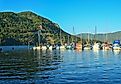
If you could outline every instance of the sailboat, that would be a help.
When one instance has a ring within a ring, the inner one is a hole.
[[[75,35],[75,31],[73,26],[73,32],[71,45],[72,49],[76,49],[76,47],[77,37]]]
[[[36,50],[38,50],[43,49],[41,50],[46,50],[48,48],[46,46],[42,46],[40,42],[40,34],[42,29],[42,25],[39,26],[40,30],[37,31],[38,39],[38,46],[35,46],[31,49]]]
[[[97,38],[96,40],[96,35],[97,29],[95,25],[95,32],[94,39],[95,41],[93,45],[93,50],[100,50],[101,48],[101,47],[100,43],[96,42]]]
[[[89,42],[89,32],[88,34],[88,38],[87,42],[84,46],[84,50],[91,50],[92,48],[92,47]]]
[[[68,36],[68,41],[66,45],[65,44],[66,49],[75,49],[76,47],[76,45],[77,37],[74,42],[74,39],[75,35],[71,36],[72,41],[71,42],[70,44],[69,34]],[[75,34],[74,30],[74,26],[73,29],[73,33]]]
[[[79,50],[83,50],[82,39],[82,35],[80,33],[80,37],[81,41],[80,43],[76,43],[76,49]]]
[[[113,51],[121,50],[121,47],[120,40],[115,40],[113,43],[113,48],[112,46]]]
[[[72,47],[70,43],[69,36],[68,34],[68,41],[66,45],[65,46],[66,49],[72,49]]]
[[[65,49],[65,45],[64,47],[62,40],[62,36],[61,29],[60,30],[60,34],[59,37],[60,35],[59,39],[60,37],[60,42],[56,47],[56,49],[64,50]]]
[[[106,50],[110,50],[111,48],[111,47],[107,40],[107,33],[106,35],[106,40],[102,45],[104,52]]]

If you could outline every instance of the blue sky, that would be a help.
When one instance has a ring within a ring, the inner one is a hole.
[[[97,33],[101,33],[110,32],[120,31],[121,29],[121,0],[0,0],[0,10],[1,12],[6,11],[20,12],[25,11],[32,11],[51,20],[52,21],[59,24],[61,28],[67,32],[72,33],[73,33],[73,27],[74,27],[76,35],[78,33],[87,32],[94,33],[94,29],[96,25],[97,27]]]

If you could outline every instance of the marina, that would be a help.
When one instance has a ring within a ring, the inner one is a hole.
[[[7,0],[1,0],[0,3],[0,84],[121,84],[121,0],[18,0],[20,1],[14,0],[13,1]]]
[[[98,50],[96,51],[101,50],[106,51],[110,50],[114,51],[113,50],[117,51],[116,50],[120,51],[121,49],[121,47],[120,40],[116,40],[112,43],[114,44],[110,44],[103,42],[105,43],[100,44],[102,43],[96,43],[96,42],[92,45],[88,44],[90,43],[86,44],[85,44],[81,42],[79,43],[80,42],[76,43],[73,43],[75,42],[63,45],[59,45],[55,44],[51,45],[47,45],[37,46],[38,47],[34,46],[29,46],[31,45],[25,46],[0,46],[0,52],[12,51],[16,50],[14,51],[19,50],[95,50],[93,51]]]

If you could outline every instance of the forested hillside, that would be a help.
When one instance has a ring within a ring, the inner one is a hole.
[[[61,33],[61,38],[63,43],[66,42],[67,42],[67,35],[68,35],[71,37],[69,38],[74,37],[69,34],[65,32],[60,28],[58,24],[54,23],[51,21],[32,12],[28,11],[29,12],[12,13],[14,12],[0,12],[0,45],[27,45],[29,43],[32,45],[37,45],[38,43],[38,38],[37,31],[41,29],[40,35],[41,39],[41,43],[44,44],[44,43],[48,43],[53,44],[51,43],[56,43],[60,42],[60,35]],[[42,29],[39,27],[42,26]]]

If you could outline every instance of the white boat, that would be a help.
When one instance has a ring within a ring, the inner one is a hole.
[[[48,50],[52,50],[56,49],[56,45],[54,44],[50,45],[46,45],[46,46]]]
[[[48,48],[45,46],[41,46],[43,47],[39,46],[36,46],[31,49],[36,50],[46,50]]]
[[[101,48],[100,43],[94,43],[93,48],[93,50],[100,50]]]
[[[64,45],[61,46],[57,46],[56,49],[60,50],[58,49],[62,50],[65,50],[66,49]]]
[[[65,47],[67,50],[71,50],[72,48],[72,46],[69,39],[69,34],[68,37],[68,41],[66,45],[65,43]]]
[[[46,50],[48,48],[45,46],[40,46],[41,42],[40,44],[40,35],[42,27],[42,25],[39,26],[41,27],[40,30],[37,31],[38,39],[38,46],[34,46],[32,49],[34,50],[38,50],[43,49],[41,50]]]
[[[42,46],[42,50],[46,50],[48,48],[46,46]]]
[[[90,46],[89,37],[89,32],[88,34],[88,38],[87,43],[88,44],[84,45],[84,50],[91,50],[92,48],[91,44]]]
[[[46,49],[53,50],[53,46],[50,46]]]
[[[60,46],[60,49],[65,49],[65,46]]]
[[[92,45],[93,50],[100,50],[101,48],[101,47],[100,43],[96,42],[97,38],[96,37],[97,31],[97,27],[95,25],[95,31],[94,38],[95,42],[93,46]]]
[[[60,39],[60,43],[56,45],[56,49],[59,50],[65,50],[66,49],[64,45],[63,44],[62,38],[61,29],[60,30],[60,34],[59,37],[60,35],[59,41]],[[68,36],[68,38],[69,38],[69,37]]]
[[[69,48],[69,50],[73,48],[72,47],[71,45],[67,45],[65,48],[68,50]]]
[[[41,49],[41,47],[39,46],[35,46],[31,49],[36,50]]]
[[[121,50],[121,46],[118,44],[113,44],[113,50]]]
[[[84,50],[91,50],[91,47],[84,47]]]
[[[120,40],[116,40],[113,42],[113,46],[112,49],[115,50],[121,50]]]
[[[47,49],[52,50],[56,50],[57,48],[58,47],[54,44],[48,47],[50,48]]]
[[[91,45],[87,44],[88,45],[84,45],[84,50],[91,50],[92,49]]]

